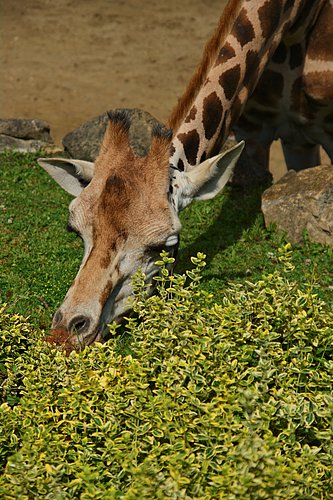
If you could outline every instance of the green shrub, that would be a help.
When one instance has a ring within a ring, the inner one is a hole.
[[[169,276],[165,266],[169,259],[165,254],[160,260],[161,276],[158,280],[159,294],[148,298],[143,285],[144,277],[138,274],[134,281],[135,297],[133,305],[137,318],[128,319],[124,334],[111,325],[111,341],[68,356],[44,343],[20,318],[11,316],[2,310],[0,325],[2,347],[3,403],[1,407],[0,440],[2,475],[0,481],[0,497],[8,499],[167,499],[327,499],[332,491],[333,452],[332,447],[333,315],[313,292],[311,283],[300,290],[296,283],[288,280],[288,270],[291,266],[289,247],[279,251],[278,260],[284,263],[284,270],[265,275],[259,281],[230,286],[225,292],[221,304],[214,304],[214,297],[201,290],[200,279],[204,263],[202,254],[192,259],[196,267],[184,275]]]

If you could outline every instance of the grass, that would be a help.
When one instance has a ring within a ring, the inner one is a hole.
[[[77,272],[82,256],[82,245],[79,239],[65,230],[68,214],[67,208],[71,198],[36,164],[37,155],[6,152],[0,155],[0,268],[0,301],[8,303],[11,311],[29,318],[30,322],[39,329],[48,329],[53,313],[62,301]],[[276,232],[273,228],[265,229],[260,208],[261,190],[245,191],[227,188],[226,193],[209,202],[194,203],[180,215],[183,226],[177,271],[182,272],[189,267],[189,258],[200,250],[207,254],[207,266],[203,274],[202,287],[219,299],[228,282],[241,282],[246,279],[257,280],[262,273],[274,270],[277,260],[277,250],[285,241],[284,235]],[[333,266],[333,249],[309,242],[306,237],[302,245],[294,246],[293,258],[295,267],[291,278],[299,282],[316,281],[316,291],[327,303],[332,304]]]
[[[1,299],[11,304],[12,309],[26,316],[30,316],[32,324],[44,329],[49,324],[51,316],[72,280],[80,263],[81,247],[80,241],[70,234],[66,233],[67,216],[66,212],[70,197],[60,190],[54,184],[36,163],[37,156],[11,153],[4,153],[1,157],[0,173],[1,177],[0,198],[1,235],[0,252],[1,275],[0,279]]]

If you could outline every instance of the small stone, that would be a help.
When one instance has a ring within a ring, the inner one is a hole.
[[[20,139],[29,140],[36,140],[48,143],[53,143],[52,138],[50,134],[50,127],[47,122],[37,119],[22,119],[15,118],[11,119],[0,119],[0,134]]]
[[[42,141],[38,140],[26,140],[9,136],[0,133],[0,151],[8,150],[13,150],[21,152],[29,153],[36,152],[42,150],[44,151],[47,150],[47,152],[51,149],[51,152],[54,153],[54,148],[51,147],[50,143],[46,143]],[[59,152],[59,147],[55,149]]]
[[[309,240],[333,247],[333,169],[332,165],[326,165],[304,170],[298,172],[290,171],[275,184],[264,192],[262,198],[262,208],[266,226],[273,223],[281,230],[286,231],[290,242],[298,243],[302,241],[304,230],[308,232]]]

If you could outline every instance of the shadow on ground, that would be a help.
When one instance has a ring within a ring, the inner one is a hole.
[[[261,196],[266,186],[254,188],[249,191],[239,188],[233,187],[222,201],[222,205],[219,214],[205,230],[190,243],[186,245],[186,241],[182,244],[179,252],[176,272],[181,273],[188,269],[190,264],[190,257],[195,256],[198,252],[202,252],[206,254],[206,259],[207,267],[217,254],[236,243],[241,238],[244,231],[250,229],[253,225],[261,211]],[[183,228],[184,240],[188,239],[187,235],[196,232],[195,224],[200,223],[200,213],[195,217],[190,216],[184,223]]]

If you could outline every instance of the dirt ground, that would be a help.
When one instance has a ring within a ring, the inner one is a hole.
[[[0,87],[0,118],[42,118],[50,124],[53,137],[59,145],[63,136],[88,119],[115,107],[138,107],[149,112],[161,121],[165,121],[185,88],[195,67],[199,62],[204,45],[217,22],[227,0],[170,0],[163,2],[155,0],[0,0],[0,67],[2,77]],[[277,178],[284,169],[280,149],[274,145],[271,161]]]

